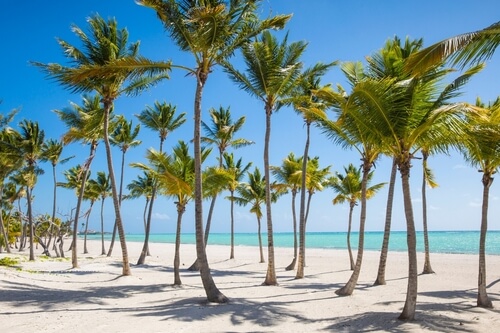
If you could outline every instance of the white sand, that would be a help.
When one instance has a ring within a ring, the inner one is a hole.
[[[181,245],[181,276],[183,287],[173,288],[173,244],[150,244],[152,256],[147,258],[145,266],[135,266],[142,247],[142,243],[127,243],[133,276],[121,277],[121,250],[118,241],[111,259],[100,255],[100,241],[90,241],[89,254],[79,256],[80,269],[71,269],[71,260],[37,258],[35,262],[27,262],[27,253],[13,252],[10,256],[21,258],[20,269],[0,267],[0,326],[2,332],[196,332],[306,332],[321,331],[344,332],[418,332],[422,331],[451,332],[499,332],[500,325],[500,256],[487,256],[487,273],[488,293],[496,309],[476,308],[478,259],[476,255],[431,254],[431,262],[436,274],[419,276],[419,290],[416,320],[410,323],[397,320],[404,304],[407,284],[407,264],[406,253],[389,253],[385,286],[372,286],[377,271],[379,252],[365,252],[364,262],[357,288],[352,296],[339,297],[333,292],[348,281],[350,274],[347,251],[307,249],[306,279],[294,280],[295,272],[284,269],[292,259],[293,249],[276,248],[277,273],[279,286],[262,286],[268,264],[259,264],[258,247],[236,247],[234,260],[229,260],[229,247],[209,245],[207,249],[211,270],[217,286],[231,301],[227,304],[207,304],[199,273],[186,271],[195,258],[195,245]],[[419,265],[421,270],[423,256],[419,254]],[[79,241],[79,252],[83,251],[83,242]]]

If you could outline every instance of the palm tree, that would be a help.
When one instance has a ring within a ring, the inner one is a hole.
[[[265,178],[261,175],[260,170],[256,167],[252,173],[248,172],[248,183],[240,183],[236,190],[238,194],[232,198],[238,205],[245,206],[249,203],[251,205],[250,212],[255,214],[257,219],[260,260],[260,264],[265,262],[263,251],[261,233],[261,220],[263,215],[261,206],[266,203],[266,191]],[[277,201],[278,193],[273,191],[271,199],[273,203]]]
[[[229,147],[238,148],[252,144],[255,142],[241,138],[233,138],[234,134],[241,129],[246,120],[245,116],[238,118],[234,123],[231,116],[230,109],[221,107],[217,110],[213,108],[209,111],[211,118],[211,127],[202,121],[201,125],[207,136],[201,137],[201,141],[210,145],[216,146],[218,150],[219,167],[223,167],[224,155],[226,151]],[[218,192],[212,196],[208,216],[208,218],[212,216],[213,211]],[[210,229],[211,219],[207,218],[207,222],[205,232],[205,243],[207,243],[208,237],[208,233]],[[231,250],[230,259],[234,259],[234,236],[232,231],[231,233]],[[231,217],[231,230],[234,230],[233,220]]]
[[[394,82],[379,80],[366,76],[361,63],[348,62],[342,65],[342,69],[351,86],[351,94],[347,95],[346,91],[339,85],[337,93],[327,89],[318,92],[318,96],[324,100],[332,103],[334,111],[338,112],[338,118],[333,121],[323,119],[320,124],[325,134],[335,142],[345,147],[357,150],[361,157],[362,165],[361,197],[360,198],[361,204],[358,251],[354,270],[349,280],[344,287],[336,291],[337,294],[343,296],[352,294],[357,283],[361,267],[364,249],[364,232],[366,217],[367,186],[368,177],[375,162],[379,157],[384,148],[383,141],[380,136],[374,139],[366,127],[371,124],[367,122],[366,117],[390,110],[399,106],[397,97],[392,88]],[[380,131],[375,126],[374,131]]]
[[[230,248],[230,259],[234,259],[234,202],[233,200],[234,194],[243,176],[248,170],[252,164],[251,162],[243,166],[242,158],[238,159],[239,160],[235,162],[233,153],[230,154],[226,153],[223,155],[224,161],[223,166],[226,171],[231,175],[231,181],[228,182],[227,188],[230,193],[229,199],[231,203],[230,214],[231,225]]]
[[[186,120],[186,113],[182,113],[176,116],[176,107],[165,102],[161,103],[156,100],[154,107],[148,106],[137,116],[139,120],[143,125],[152,130],[158,132],[160,140],[159,151],[161,154],[163,151],[163,145],[168,135],[174,130],[180,127]],[[156,196],[157,189],[154,183],[149,203],[148,214],[145,230],[145,239],[142,251],[137,263],[139,265],[145,264],[145,259],[149,252],[149,238],[153,207]],[[155,182],[154,177],[153,180]]]
[[[198,0],[192,1],[184,0],[180,1],[166,0],[139,0],[138,3],[151,8],[155,10],[169,35],[181,50],[191,53],[195,57],[196,68],[184,68],[196,78],[196,88],[194,100],[194,132],[193,136],[195,165],[195,209],[196,241],[197,255],[201,278],[209,301],[220,303],[226,302],[227,298],[219,291],[214,282],[210,272],[205,249],[203,233],[203,213],[202,209],[203,197],[201,163],[201,116],[203,91],[209,75],[215,66],[225,62],[240,48],[251,39],[265,30],[272,28],[282,28],[291,16],[279,15],[268,19],[260,20],[256,14],[260,1],[230,0],[218,0],[208,1]]]
[[[320,79],[326,72],[329,68],[336,64],[336,63],[325,64],[319,63],[308,69],[303,73],[295,92],[292,97],[294,109],[300,113],[303,117],[306,128],[306,140],[304,150],[302,165],[301,185],[304,190],[306,188],[307,170],[307,166],[309,158],[308,155],[310,143],[310,127],[317,117],[325,118],[325,105],[314,96],[313,90],[321,89],[320,84]],[[306,218],[306,193],[302,190],[300,200],[300,212],[299,235],[300,239],[298,265],[296,278],[304,278],[305,256]]]
[[[349,206],[348,228],[347,237],[347,243],[350,261],[350,266],[351,270],[354,270],[354,262],[351,249],[350,238],[353,211],[355,207],[361,199],[361,169],[355,167],[352,163],[345,167],[344,168],[344,174],[336,172],[336,176],[329,178],[329,186],[337,193],[332,202],[334,205],[348,202]],[[367,180],[366,199],[370,199],[385,183],[381,183],[368,187],[368,185],[373,176],[374,171],[371,171],[368,175]]]
[[[368,75],[379,79],[392,78],[404,83],[409,83],[410,93],[415,89],[425,93],[426,82],[430,87],[444,77],[443,76],[451,70],[442,68],[442,65],[427,68],[426,78],[416,79],[412,81],[412,77],[405,69],[405,63],[415,55],[421,47],[423,42],[422,39],[414,40],[407,38],[402,45],[400,38],[396,37],[392,40],[388,40],[382,49],[371,57],[367,57],[368,65]],[[450,99],[457,97],[461,88],[469,79],[473,75],[482,69],[482,65],[478,65],[470,69],[455,79],[452,83],[445,86],[442,91],[432,90],[428,90],[429,97],[423,97],[425,108],[438,109],[446,105]],[[395,168],[397,168],[397,161],[394,161],[389,189],[384,238],[380,259],[378,274],[375,284],[385,284],[385,266],[387,255],[389,238],[391,215],[393,191],[395,178]],[[419,139],[421,148],[430,152],[447,152],[447,147],[451,144],[450,139],[453,139],[453,135],[440,135],[440,141],[435,137],[426,135],[422,135]],[[424,240],[428,249],[426,220],[424,222]],[[427,250],[424,272],[430,265],[428,251]],[[440,127],[436,126],[438,130],[447,131],[446,125]],[[402,109],[397,112],[407,112]]]
[[[456,139],[462,128],[463,119],[459,112],[463,109],[461,104],[445,104],[451,96],[456,96],[453,84],[448,85],[440,94],[437,89],[443,78],[449,71],[440,67],[428,71],[425,75],[401,81],[392,78],[388,79],[377,80],[375,87],[381,87],[384,92],[381,99],[374,95],[372,101],[380,101],[377,107],[370,108],[371,112],[352,113],[356,122],[371,141],[381,147],[383,152],[395,158],[402,179],[403,197],[407,227],[407,241],[409,262],[408,275],[408,286],[406,302],[399,319],[406,320],[414,320],[418,287],[415,225],[411,199],[409,179],[412,159],[416,152],[432,140],[435,144],[435,148],[439,151],[446,151],[447,147]],[[454,81],[455,85],[462,86],[473,73],[478,71],[479,67],[472,70]],[[372,78],[362,80],[363,84],[372,82]],[[388,87],[386,84],[380,85],[381,82],[389,82]]]
[[[123,94],[137,94],[162,79],[167,77],[165,73],[170,70],[170,64],[155,63],[154,69],[151,62],[146,60],[138,55],[139,46],[138,42],[128,45],[128,33],[126,29],[118,29],[116,20],[111,18],[107,21],[97,15],[88,19],[90,36],[78,27],[73,25],[72,29],[80,39],[84,47],[83,51],[60,39],[59,44],[67,56],[71,58],[74,67],[65,67],[58,64],[48,64],[34,63],[51,77],[73,92],[82,92],[95,91],[100,95],[104,113],[102,127],[108,167],[108,172],[110,177],[115,217],[121,244],[123,265],[122,274],[126,276],[131,274],[125,237],[122,221],[109,138],[109,129],[110,115],[116,98]],[[138,70],[138,64],[144,65]]]
[[[294,240],[294,257],[292,261],[285,269],[288,270],[294,270],[298,254],[297,221],[295,203],[297,194],[301,187],[302,180],[301,175],[302,157],[295,158],[295,154],[291,153],[283,161],[281,167],[270,166],[271,172],[277,181],[273,185],[274,189],[283,194],[287,193],[289,190],[291,193],[291,199]]]
[[[38,123],[31,121],[25,120],[20,123],[21,144],[20,148],[23,156],[26,162],[26,169],[24,173],[26,184],[26,195],[28,207],[28,215],[30,235],[30,252],[29,261],[35,261],[34,252],[34,248],[33,244],[34,238],[32,201],[33,197],[32,193],[37,180],[37,163],[40,158],[45,135],[43,130],[40,129]]]
[[[428,233],[427,208],[427,199],[426,192],[427,186],[434,188],[438,186],[437,182],[435,182],[434,177],[432,171],[428,166],[428,158],[430,154],[430,148],[423,146],[421,150],[422,156],[422,170],[423,174],[422,179],[422,209],[423,225],[424,245],[425,257],[424,262],[424,266],[422,274],[433,274],[434,272],[431,266],[430,259],[430,250]]]
[[[228,64],[224,67],[234,81],[243,89],[263,102],[266,116],[266,127],[264,145],[264,178],[270,180],[269,149],[271,130],[271,117],[273,112],[278,110],[287,97],[289,97],[299,81],[301,73],[302,64],[299,60],[307,45],[305,42],[296,42],[289,44],[287,34],[281,43],[268,31],[264,31],[258,40],[243,47],[242,52],[247,69],[245,74]],[[263,285],[277,285],[274,254],[273,227],[272,223],[270,182],[266,182],[266,212],[268,239],[268,269]]]
[[[147,213],[150,202],[153,194],[154,183],[154,176],[152,172],[144,171],[142,175],[138,175],[137,178],[127,185],[127,188],[129,191],[127,198],[136,198],[144,196],[146,200],[144,209],[143,214],[143,219],[145,234],[147,233],[147,225],[148,217]]]
[[[481,221],[479,251],[479,264],[477,305],[486,308],[493,308],[492,303],[488,296],[486,288],[486,269],[485,246],[488,224],[489,191],[494,179],[492,175],[497,172],[500,167],[500,156],[498,152],[500,148],[500,97],[486,107],[479,97],[476,101],[476,106],[479,112],[469,114],[467,118],[468,121],[467,134],[463,140],[460,148],[466,161],[472,166],[478,168],[478,171],[482,173],[483,195]]]
[[[180,248],[182,217],[188,203],[192,200],[194,192],[194,160],[189,154],[189,146],[183,141],[179,141],[178,145],[174,147],[172,156],[167,156],[163,153],[152,150],[148,151],[147,158],[154,167],[149,167],[142,164],[133,164],[133,166],[155,173],[157,178],[160,192],[175,199],[175,203],[177,211],[176,240],[175,243],[174,266],[174,285],[177,286],[183,285],[180,278]],[[208,149],[203,151],[202,160],[205,160],[212,150]]]
[[[104,219],[103,212],[105,199],[110,196],[111,190],[111,186],[109,178],[104,171],[98,171],[96,179],[89,179],[89,186],[92,192],[96,194],[97,198],[101,199],[100,219],[101,225],[101,255],[106,255],[106,252],[104,244]]]
[[[141,144],[141,140],[136,140],[140,130],[140,125],[135,126],[132,131],[132,121],[128,122],[123,115],[118,115],[120,116],[115,117],[113,127],[115,127],[111,134],[110,141],[111,144],[119,147],[122,153],[121,164],[120,178],[119,193],[118,191],[120,205],[121,205],[123,194],[123,179],[124,175],[125,155],[129,148],[137,146]],[[111,256],[112,251],[116,235],[117,227],[116,222],[113,228],[113,232],[110,246],[108,256]]]
[[[4,239],[6,250],[9,254],[11,252],[8,243],[8,234],[9,228],[4,226],[3,215],[2,213],[4,204],[3,200],[4,186],[5,179],[11,174],[20,168],[24,161],[19,151],[20,141],[20,134],[16,131],[10,128],[3,128],[0,132],[0,175],[0,200],[2,200],[0,207],[0,221],[1,235]]]
[[[84,197],[85,187],[90,176],[90,171],[91,165],[95,156],[98,144],[103,136],[103,131],[100,125],[102,121],[103,113],[100,101],[100,97],[97,95],[92,96],[84,95],[82,99],[82,105],[70,102],[71,107],[54,111],[57,115],[65,124],[68,129],[63,136],[62,140],[64,144],[80,141],[90,146],[89,155],[78,171],[80,173],[71,175],[72,180],[82,182],[78,186],[73,183],[66,186],[70,188],[78,189],[77,196],[77,202],[75,210],[75,217],[73,223],[72,246],[71,244],[72,256],[72,268],[78,268],[77,241],[77,234],[82,202]]]
[[[52,166],[53,184],[53,203],[50,230],[54,229],[56,219],[55,214],[56,216],[57,190],[57,185],[56,168],[58,164],[63,164],[67,162],[75,156],[66,157],[68,158],[61,159],[61,155],[63,150],[63,142],[52,139],[50,139],[43,143],[42,148],[41,156],[40,160],[44,162],[50,162]],[[47,247],[50,247],[50,245],[53,233],[51,232],[47,243]],[[54,248],[56,247],[54,242]]]

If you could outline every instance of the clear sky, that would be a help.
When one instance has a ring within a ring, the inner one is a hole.
[[[86,18],[98,12],[104,18],[115,17],[119,26],[128,28],[130,42],[141,41],[140,54],[156,60],[171,60],[177,64],[193,67],[193,58],[188,54],[179,52],[170,40],[153,10],[136,5],[133,0],[39,1],[16,1],[2,0],[0,4],[0,31],[2,72],[0,78],[0,109],[3,114],[17,107],[21,110],[13,122],[14,126],[24,119],[37,120],[48,138],[59,139],[66,129],[52,110],[68,107],[70,101],[80,104],[82,96],[70,93],[56,83],[49,80],[36,68],[30,65],[29,61],[68,64],[55,38],[59,37],[80,48],[79,41],[70,30],[71,23],[87,30]],[[320,61],[361,61],[381,48],[387,40],[393,37],[424,38],[424,47],[451,36],[484,28],[498,21],[500,3],[496,0],[473,1],[469,0],[414,1],[266,0],[261,8],[262,15],[294,14],[285,31],[289,31],[289,41],[307,40],[308,47],[302,61],[308,66]],[[428,190],[428,217],[430,230],[479,230],[482,192],[481,175],[465,163],[456,152],[449,156],[432,156],[429,161],[440,187]],[[264,114],[263,105],[240,90],[220,71],[216,69],[207,82],[202,105],[205,117],[209,108],[230,107],[234,119],[246,115],[246,124],[237,136],[257,142],[253,146],[234,151],[235,155],[263,169]],[[156,101],[176,104],[178,112],[187,112],[187,123],[166,139],[166,151],[181,139],[189,141],[193,134],[192,118],[195,81],[181,72],[173,72],[171,79],[135,98],[122,97],[116,102],[115,111],[138,123],[134,116]],[[303,154],[305,132],[301,118],[292,109],[282,109],[272,117],[271,164],[278,165],[292,151],[297,157]],[[345,231],[347,227],[348,205],[332,206],[333,190],[328,189],[313,196],[307,231]],[[488,63],[486,69],[472,80],[465,88],[461,99],[472,104],[479,95],[484,102],[493,100],[499,95],[500,59],[498,53]],[[340,171],[349,163],[359,164],[359,156],[334,145],[313,128],[309,155],[319,156],[322,168],[331,165],[331,171]],[[161,197],[156,203],[152,232],[175,232],[176,212],[173,202]],[[35,188],[34,212],[39,213],[51,212],[52,178],[49,164],[40,164],[46,171]],[[383,230],[387,191],[386,187],[368,203],[367,230]],[[144,199],[124,202],[123,213],[126,233],[143,232],[142,216]],[[273,208],[274,231],[281,232],[292,231],[290,196],[284,196]],[[127,163],[145,161],[145,153],[148,147],[158,148],[159,141],[156,133],[142,126],[140,136],[144,144],[127,152]],[[411,187],[417,229],[421,230],[421,167],[418,159],[412,168]],[[216,232],[229,232],[229,204],[224,195],[217,201],[212,230]],[[235,207],[235,232],[256,232],[256,220],[247,207]],[[59,167],[58,181],[63,181],[62,171],[86,160],[89,147],[73,143],[64,150],[63,157],[76,155],[71,161]],[[500,230],[500,184],[493,183],[490,196],[490,229]],[[405,230],[400,184],[398,180],[393,217],[393,230]],[[72,191],[59,189],[58,212],[66,214],[76,205],[76,196]],[[383,157],[376,165],[374,183],[389,181],[390,161]],[[93,176],[99,171],[106,171],[104,145],[100,143],[97,156],[92,166]],[[193,205],[189,205],[184,216],[183,232],[194,232]],[[322,82],[346,85],[338,68],[333,68]],[[110,198],[105,206],[106,230],[111,230],[114,217]],[[90,228],[99,230],[99,207],[97,203],[91,218]],[[129,168],[124,176],[127,185],[139,172]],[[119,173],[120,153],[117,149],[114,155],[115,170]],[[359,222],[357,214],[353,223],[356,230]]]

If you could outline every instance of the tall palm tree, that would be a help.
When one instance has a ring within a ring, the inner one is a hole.
[[[110,196],[111,192],[111,186],[109,178],[104,171],[97,171],[97,179],[89,179],[89,186],[92,192],[96,194],[97,198],[100,198],[101,202],[100,213],[101,237],[101,255],[106,255],[106,252],[104,244],[104,218],[103,214],[104,206],[105,199]]]
[[[304,147],[304,151],[302,165],[301,185],[304,190],[306,187],[308,157],[310,142],[310,127],[317,117],[325,117],[325,105],[314,95],[313,90],[321,89],[320,84],[320,80],[329,68],[336,64],[335,62],[328,64],[318,63],[312,67],[304,71],[302,77],[297,85],[292,98],[294,109],[300,113],[303,117],[306,129],[306,139]],[[304,278],[305,259],[306,215],[306,194],[303,190],[300,197],[299,232],[300,239],[298,263],[296,278]]]
[[[215,66],[225,62],[240,48],[251,39],[265,30],[272,28],[282,28],[291,16],[279,15],[268,19],[260,20],[257,15],[258,4],[262,1],[230,0],[196,1],[186,0],[177,1],[171,0],[139,0],[138,3],[151,8],[155,10],[169,35],[181,50],[192,54],[197,65],[193,68],[184,67],[188,72],[196,78],[196,88],[194,100],[194,132],[193,136],[194,144],[195,172],[195,215],[197,255],[201,278],[209,301],[221,303],[227,301],[226,297],[219,291],[214,282],[210,272],[205,249],[203,233],[203,213],[202,208],[203,198],[201,162],[201,116],[203,91],[209,75]]]
[[[350,239],[353,211],[355,206],[357,206],[361,198],[361,169],[355,167],[352,163],[345,167],[344,168],[344,174],[336,172],[335,176],[329,179],[329,186],[337,193],[332,202],[334,205],[348,202],[349,206],[348,228],[347,237],[347,243],[350,261],[350,266],[351,270],[354,270],[354,262],[351,249]],[[366,199],[370,199],[385,183],[381,183],[368,187],[375,171],[371,171],[368,175],[367,180]]]
[[[216,146],[218,150],[219,167],[223,167],[224,155],[229,147],[238,148],[255,143],[251,141],[243,138],[233,138],[234,134],[240,130],[245,122],[246,118],[243,116],[234,121],[231,116],[230,107],[226,108],[220,107],[218,110],[213,108],[209,111],[211,118],[211,126],[202,121],[201,125],[204,131],[206,136],[201,137],[201,141],[210,145]],[[207,243],[209,230],[210,230],[211,218],[218,192],[216,192],[212,197],[207,219],[205,234],[205,243]],[[232,243],[230,259],[234,258],[234,236],[232,232],[231,237],[231,245]],[[231,219],[231,230],[233,230],[233,219]]]
[[[100,95],[104,113],[102,127],[108,167],[112,190],[113,203],[122,252],[122,275],[131,275],[127,248],[121,214],[109,138],[109,129],[110,115],[116,98],[123,94],[134,95],[149,87],[160,80],[169,77],[165,74],[170,70],[170,64],[166,62],[163,66],[156,62],[153,69],[150,62],[139,56],[139,42],[128,45],[128,30],[119,28],[115,19],[106,20],[96,15],[88,19],[90,36],[77,26],[71,28],[83,44],[84,49],[82,50],[60,39],[59,44],[65,53],[72,61],[73,67],[67,67],[56,64],[48,64],[34,63],[51,77],[73,92],[83,92],[94,91]],[[137,64],[145,65],[138,70]]]
[[[25,120],[20,123],[21,144],[20,148],[23,156],[26,162],[25,178],[26,182],[26,195],[28,207],[28,215],[30,235],[30,250],[29,261],[35,261],[34,252],[34,248],[33,244],[34,238],[33,212],[32,208],[33,190],[35,186],[37,178],[37,163],[40,159],[45,134],[43,130],[40,129],[38,123],[31,121]]]
[[[378,136],[375,140],[366,128],[368,125],[365,114],[369,115],[378,114],[399,106],[397,96],[393,92],[393,82],[379,80],[366,76],[362,65],[358,62],[348,62],[343,64],[341,68],[352,87],[350,95],[339,85],[336,92],[323,89],[318,96],[326,101],[330,100],[337,115],[337,120],[323,120],[320,124],[325,134],[335,142],[346,148],[355,149],[360,154],[362,163],[361,168],[362,172],[361,191],[361,204],[358,249],[355,267],[349,280],[344,287],[336,291],[339,296],[351,295],[357,283],[359,277],[364,251],[364,234],[367,206],[367,189],[368,177],[374,164],[383,151],[383,142]]]
[[[368,75],[377,79],[392,78],[404,83],[413,83],[408,85],[410,94],[414,89],[426,93],[425,87],[431,86],[444,77],[451,70],[443,68],[442,63],[438,66],[428,67],[426,75],[419,79],[412,79],[412,77],[405,69],[405,64],[419,51],[423,43],[423,39],[413,40],[406,38],[403,44],[399,38],[395,38],[387,41],[382,49],[372,56],[367,58],[368,64]],[[459,96],[459,90],[466,84],[470,77],[482,69],[482,65],[478,65],[468,70],[464,73],[458,76],[452,83],[445,86],[443,90],[427,90],[428,96],[421,99],[423,100],[426,108],[433,109],[437,109],[446,105],[453,98]],[[386,215],[386,221],[383,244],[380,259],[378,274],[375,284],[385,284],[385,266],[388,248],[393,192],[395,177],[395,168],[397,168],[397,161],[394,161],[393,170],[391,173],[391,183],[389,187],[388,200]],[[421,148],[430,152],[446,152],[448,147],[452,142],[448,139],[453,139],[452,135],[441,135],[439,141],[434,137],[426,135],[422,135],[419,139]],[[426,241],[426,247],[428,247],[426,222],[424,220],[424,241]],[[428,251],[427,252],[424,270],[425,272],[430,265]],[[441,126],[440,130],[447,131],[447,126]],[[404,109],[397,111],[404,113]]]
[[[51,219],[52,225],[51,223],[50,230],[52,231],[55,225],[56,214],[57,192],[57,183],[56,168],[58,164],[64,164],[75,156],[66,157],[68,158],[61,159],[61,155],[63,150],[63,144],[61,141],[50,139],[43,143],[42,148],[41,156],[40,160],[44,162],[50,162],[52,166],[53,184],[53,202]],[[50,245],[53,233],[51,232],[47,243],[47,247],[50,247]],[[55,242],[54,247],[55,249]]]
[[[226,171],[231,175],[231,181],[228,182],[227,188],[230,193],[229,199],[231,203],[230,212],[231,227],[230,246],[230,259],[234,259],[234,202],[233,200],[234,194],[242,178],[251,166],[253,162],[250,162],[243,166],[242,158],[240,158],[236,161],[235,161],[233,153],[226,153],[223,155],[224,161],[223,166]]]
[[[308,45],[304,42],[295,42],[288,44],[288,38],[286,34],[281,43],[268,31],[264,31],[258,39],[242,48],[243,57],[247,68],[245,73],[239,71],[229,64],[224,67],[234,82],[235,82],[244,90],[264,103],[266,119],[264,147],[264,173],[265,179],[270,179],[269,148],[271,133],[271,117],[273,112],[277,111],[287,97],[289,97],[299,81],[302,65],[300,58]],[[263,285],[277,285],[274,255],[274,248],[271,201],[271,195],[270,182],[266,182],[266,212],[268,239],[268,269]]]
[[[147,106],[137,117],[142,124],[153,131],[157,131],[160,139],[159,152],[163,153],[163,144],[169,134],[186,122],[185,113],[176,114],[176,106],[165,102],[161,103],[156,101],[153,107]],[[145,234],[145,238],[141,254],[136,264],[141,265],[145,263],[145,259],[149,252],[149,237],[153,208],[157,190],[155,184],[154,184],[150,198],[148,210],[148,216],[146,221]]]
[[[486,288],[486,269],[485,242],[487,233],[488,223],[489,191],[494,179],[493,176],[500,168],[500,154],[498,153],[500,148],[500,97],[486,107],[479,97],[476,101],[476,105],[479,110],[479,114],[473,113],[469,114],[468,119],[467,134],[463,140],[460,148],[466,161],[473,167],[477,167],[482,174],[483,193],[482,204],[479,251],[478,295],[477,300],[477,305],[486,308],[493,308],[492,303],[488,296]]]
[[[251,205],[250,212],[255,214],[257,220],[259,245],[260,263],[264,263],[265,261],[263,252],[261,232],[261,220],[263,215],[261,206],[266,204],[266,192],[265,179],[261,174],[259,169],[256,166],[252,173],[248,172],[248,183],[240,183],[236,190],[238,195],[233,197],[233,200],[239,205],[245,206],[249,204]],[[271,199],[273,203],[277,201],[278,193],[273,191]]]
[[[438,186],[437,182],[434,179],[433,173],[428,164],[428,158],[431,152],[429,147],[424,146],[421,148],[422,158],[422,209],[423,225],[424,247],[425,257],[424,262],[424,266],[422,274],[430,274],[434,273],[431,265],[430,258],[430,249],[428,233],[427,206],[427,186],[434,188]]]
[[[103,131],[100,125],[102,121],[103,113],[100,101],[99,95],[90,96],[85,94],[82,98],[82,106],[70,101],[71,106],[60,110],[54,110],[61,121],[65,124],[68,129],[63,135],[62,140],[64,144],[81,141],[83,143],[89,145],[89,155],[82,165],[79,165],[80,169],[77,171],[82,174],[72,175],[73,180],[82,182],[80,185],[73,184],[67,185],[70,188],[77,189],[77,202],[75,210],[75,217],[73,223],[73,229],[71,249],[72,251],[72,268],[78,268],[77,238],[78,226],[80,215],[82,202],[84,198],[85,188],[90,175],[91,165],[95,156],[98,144],[103,136]]]
[[[136,139],[139,133],[140,129],[140,125],[135,126],[132,130],[132,121],[128,122],[123,115],[119,115],[114,118],[113,125],[114,129],[111,134],[110,141],[111,144],[119,147],[121,152],[122,152],[119,189],[118,193],[120,205],[121,205],[123,194],[123,181],[124,175],[125,155],[129,148],[135,147],[141,144],[142,141]],[[111,242],[110,247],[108,252],[108,256],[111,256],[114,243],[116,235],[117,227],[116,223],[114,224]]]
[[[298,254],[298,242],[297,229],[296,206],[295,208],[297,194],[301,187],[302,181],[301,177],[302,157],[295,158],[295,156],[292,151],[283,161],[280,167],[270,166],[271,172],[277,181],[273,184],[273,188],[279,192],[284,194],[290,191],[291,195],[292,218],[294,237],[294,257],[292,261],[285,269],[288,270],[294,270]]]

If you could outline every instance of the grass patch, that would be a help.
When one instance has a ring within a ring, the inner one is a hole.
[[[18,266],[19,262],[19,259],[17,258],[5,257],[0,259],[0,266],[14,267]]]

